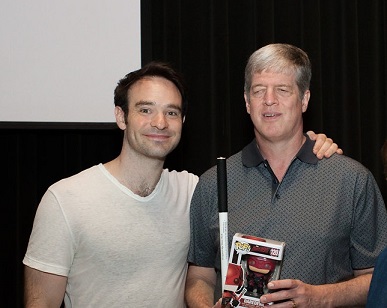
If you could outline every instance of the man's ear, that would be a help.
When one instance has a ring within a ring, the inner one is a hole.
[[[249,98],[248,98],[246,93],[244,93],[244,98],[246,106],[247,113],[250,114],[250,107]]]
[[[310,97],[310,92],[308,89],[304,94],[302,101],[302,111],[303,113],[306,112],[307,108],[308,108],[308,104]]]
[[[121,107],[117,106],[115,108],[115,115],[117,126],[122,130],[126,129],[126,125],[125,116],[124,112]]]

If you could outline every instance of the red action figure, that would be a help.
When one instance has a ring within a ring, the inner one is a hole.
[[[247,286],[246,284],[247,291],[246,295],[252,295],[256,297],[259,297],[265,293],[264,290],[272,275],[274,271],[276,264],[275,260],[269,259],[268,258],[251,255],[246,255],[247,269],[247,273],[246,278]]]

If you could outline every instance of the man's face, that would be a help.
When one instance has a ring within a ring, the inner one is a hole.
[[[130,89],[128,93],[128,116],[126,122],[121,108],[116,107],[116,111],[117,123],[121,129],[125,131],[124,146],[127,150],[133,154],[146,157],[164,160],[167,155],[177,146],[180,140],[183,120],[182,115],[182,98],[180,93],[176,86],[168,80],[160,77],[147,77],[135,83]]]
[[[246,107],[254,125],[256,137],[272,141],[278,141],[292,138],[297,133],[302,132],[302,113],[306,111],[310,95],[309,90],[305,92],[301,101],[294,74],[276,73],[268,71],[264,71],[261,73],[257,73],[253,75],[251,88],[249,93],[245,93],[245,97]]]

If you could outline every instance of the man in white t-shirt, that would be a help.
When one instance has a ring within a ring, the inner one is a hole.
[[[199,177],[185,171],[181,172],[171,171],[163,168],[165,158],[177,145],[180,139],[187,106],[186,94],[181,77],[167,64],[153,62],[125,76],[115,89],[115,113],[117,125],[124,133],[122,151],[117,158],[105,164],[99,164],[69,178],[61,180],[50,187],[43,197],[37,211],[27,251],[23,262],[25,266],[25,307],[59,307],[64,300],[65,307],[184,307],[184,288],[187,269],[187,257],[189,242],[189,204]],[[320,149],[319,154],[331,155],[338,147],[322,134],[316,147]]]

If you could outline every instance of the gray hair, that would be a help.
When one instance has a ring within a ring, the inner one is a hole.
[[[299,91],[301,100],[306,90],[307,91],[309,89],[311,77],[311,64],[307,54],[299,48],[288,44],[269,44],[257,50],[250,56],[245,69],[245,79],[244,90],[246,94],[250,91],[253,75],[267,70],[278,73],[295,73],[296,81]]]

